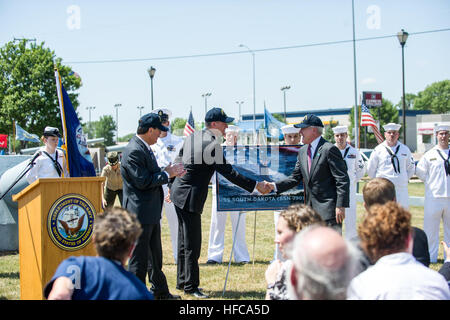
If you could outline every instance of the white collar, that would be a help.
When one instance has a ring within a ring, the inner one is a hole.
[[[321,138],[321,136],[318,137],[310,143],[312,149],[314,150],[316,149],[319,142]]]
[[[383,143],[385,144],[385,146],[390,148],[393,149],[400,145],[400,141],[397,141],[397,142],[394,146],[390,147],[387,142],[386,139]]]
[[[384,256],[377,261],[376,264],[377,266],[378,264],[389,265],[408,264],[412,262],[415,262],[416,260],[413,255],[407,252],[397,252],[399,253],[395,253]]]
[[[145,145],[149,150],[151,150],[151,146],[143,139],[138,135],[135,136],[140,139]]]

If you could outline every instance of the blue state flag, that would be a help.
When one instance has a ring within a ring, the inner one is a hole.
[[[264,118],[265,132],[267,137],[270,138],[276,138],[280,140],[284,139],[283,138],[283,135],[281,129],[281,127],[285,125],[284,123],[278,120],[272,116],[270,112],[269,113],[265,106],[264,109]]]
[[[35,134],[31,134],[26,131],[16,123],[15,122],[16,140],[24,141],[35,142],[40,143],[39,136]]]
[[[61,112],[61,116],[65,140],[65,144],[63,147],[66,151],[67,160],[69,168],[70,177],[81,177],[96,176],[96,174],[92,159],[87,144],[87,140],[83,132],[80,122],[67,93],[62,85],[58,70],[55,69],[55,74],[58,96]]]

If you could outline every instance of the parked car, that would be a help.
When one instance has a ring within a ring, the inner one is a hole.
[[[370,158],[370,156],[374,149],[372,149],[360,148],[359,150],[364,161],[367,162],[368,162],[369,158]]]

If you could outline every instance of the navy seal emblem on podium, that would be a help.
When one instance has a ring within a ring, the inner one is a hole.
[[[69,251],[73,251],[78,250],[86,246],[89,242],[93,233],[93,226],[95,214],[95,209],[87,198],[78,194],[69,194],[63,196],[56,200],[50,209],[47,219],[47,227],[48,233],[55,245],[64,250]]]

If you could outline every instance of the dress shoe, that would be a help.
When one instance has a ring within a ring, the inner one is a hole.
[[[181,300],[181,296],[177,295],[174,295],[170,293],[166,293],[168,294],[159,295],[155,295],[155,300]]]
[[[219,264],[219,262],[212,260],[207,260],[206,264],[212,265]]]
[[[196,291],[190,292],[185,292],[185,294],[193,296],[200,299],[204,299],[209,297],[209,296],[205,294],[198,289],[194,290]]]

